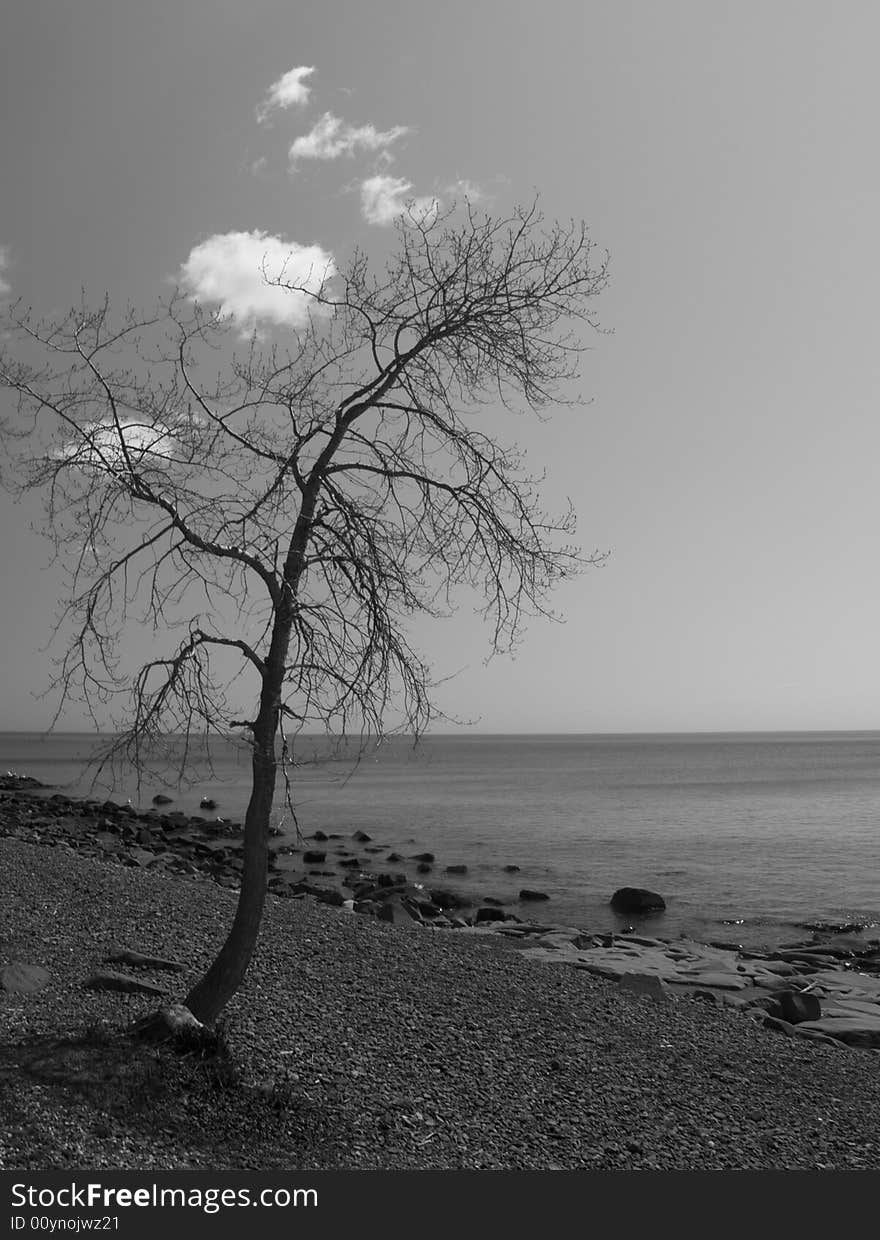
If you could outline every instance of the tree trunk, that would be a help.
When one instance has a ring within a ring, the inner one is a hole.
[[[269,825],[276,777],[275,733],[267,739],[268,749],[254,737],[253,767],[253,786],[245,819],[243,869],[237,910],[228,936],[221,950],[207,972],[188,994],[185,1004],[199,1021],[208,1026],[212,1025],[241,984],[255,950],[265,902],[267,882]]]
[[[204,976],[188,993],[185,1004],[198,1020],[210,1027],[239,988],[255,951],[265,903],[268,872],[268,847],[270,820],[276,782],[277,760],[275,745],[280,712],[280,699],[291,626],[288,614],[277,614],[263,677],[259,714],[253,730],[253,786],[245,818],[243,867],[237,911],[228,936],[218,955]]]

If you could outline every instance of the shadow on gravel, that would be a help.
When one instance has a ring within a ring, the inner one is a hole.
[[[182,1153],[194,1155],[193,1166],[296,1165],[302,1158],[320,1166],[322,1151],[339,1153],[339,1133],[333,1137],[333,1118],[322,1105],[301,1095],[285,1081],[271,1080],[259,1085],[245,1083],[236,1065],[225,1052],[211,1058],[183,1054],[170,1048],[147,1045],[121,1032],[88,1029],[64,1038],[44,1038],[0,1047],[0,1112],[12,1140],[11,1149],[14,1158],[17,1132],[23,1148],[46,1168],[65,1164],[71,1131],[99,1149],[102,1139],[124,1132],[134,1147],[168,1149],[171,1167]]]

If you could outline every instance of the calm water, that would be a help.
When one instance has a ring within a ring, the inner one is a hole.
[[[469,875],[447,880],[458,889],[511,900],[523,885],[549,893],[551,903],[527,908],[541,918],[601,930],[621,926],[606,904],[615,887],[645,885],[665,895],[667,912],[642,922],[647,932],[766,944],[799,937],[792,923],[817,919],[880,922],[880,733],[686,735],[431,737],[416,748],[399,739],[354,763],[346,758],[300,767],[295,774],[295,802],[302,832],[366,830],[376,841],[405,854],[435,852],[438,872],[447,864],[466,863]],[[90,791],[82,773],[96,738],[82,735],[0,734],[0,769],[16,769],[76,794]],[[241,819],[246,802],[249,761],[245,749],[220,743],[213,746],[215,774],[173,793],[176,809],[197,814],[200,797],[212,794],[224,818]],[[156,777],[145,781],[139,796],[133,773],[122,771],[112,795],[147,807],[162,784]],[[280,807],[275,819],[287,830],[292,820]],[[520,865],[519,874],[505,875],[504,864]]]

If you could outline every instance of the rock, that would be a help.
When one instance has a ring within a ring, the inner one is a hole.
[[[316,830],[311,837],[313,839],[320,842],[324,842],[328,840],[327,834],[320,830]]]
[[[468,901],[459,896],[455,893],[440,889],[433,889],[428,893],[432,902],[442,910],[463,908],[468,906]]]
[[[403,856],[395,852],[388,853],[386,860],[390,863],[399,863],[404,860]]]
[[[624,887],[615,891],[610,901],[611,906],[615,911],[628,914],[649,912],[662,910],[667,907],[662,896],[649,890],[640,888]]]
[[[473,920],[475,924],[503,921],[506,919],[504,912],[496,908],[488,907],[480,907],[477,910]]]
[[[522,901],[545,901],[550,899],[548,894],[540,891],[529,889],[521,889],[519,893],[519,899]]]
[[[162,805],[171,804],[174,799],[164,794],[157,794],[152,799],[152,805]]]
[[[816,1021],[804,1022],[796,1027],[799,1033],[813,1032],[829,1036],[850,1046],[871,1049],[880,1049],[880,1008],[877,1017],[866,1014],[856,1015],[849,1017],[824,1017]]]
[[[840,935],[855,934],[865,929],[865,923],[838,923],[820,921],[808,923],[798,923],[799,928],[805,929],[822,934]]]
[[[619,988],[652,999],[658,1002],[673,1002],[674,998],[669,988],[661,978],[655,975],[633,972],[626,972],[619,979]]]
[[[353,833],[352,838],[356,841],[364,843],[370,842],[372,837],[362,830],[358,830]]]
[[[304,881],[290,885],[289,890],[292,895],[301,894],[307,894],[312,896],[320,902],[339,907],[344,904],[345,898],[341,892],[331,888],[323,888]]]
[[[797,1024],[807,1021],[818,1021],[821,1016],[821,1007],[819,999],[813,994],[790,990],[786,990],[774,995],[781,1008],[781,1018],[791,1024]]]
[[[216,801],[208,796],[200,800],[200,808],[205,809],[214,810],[218,807]]]
[[[353,869],[361,869],[361,863],[359,859],[355,857],[349,857],[347,858],[343,858],[338,861],[338,865],[341,867]]]
[[[433,863],[435,860],[435,855],[425,851],[424,853],[414,854],[411,859],[425,863]]]
[[[424,862],[420,862],[417,867],[417,872],[422,874],[426,874],[431,872],[433,867],[430,863]]]
[[[512,873],[519,872],[521,868],[517,865],[513,864],[508,864],[503,867],[505,872]]]
[[[46,969],[41,966],[17,962],[12,962],[0,968],[0,989],[12,993],[33,993],[41,990],[49,983],[51,975]]]
[[[394,897],[384,901],[377,908],[376,916],[379,920],[396,925],[411,924],[419,920],[399,897]]]
[[[303,862],[306,864],[320,864],[325,862],[326,854],[324,851],[313,850],[309,850],[303,853]]]
[[[128,993],[141,993],[159,996],[165,994],[162,989],[152,984],[130,976],[111,970],[97,970],[84,980],[83,985],[87,989],[114,991]]]

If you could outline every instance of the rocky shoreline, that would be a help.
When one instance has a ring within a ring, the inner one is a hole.
[[[854,927],[819,927],[807,938],[767,952],[749,951],[735,945],[664,939],[638,934],[633,926],[619,934],[592,934],[585,929],[523,919],[523,905],[544,905],[544,893],[522,889],[517,914],[490,897],[474,903],[432,880],[435,858],[425,852],[404,858],[358,830],[349,838],[317,832],[309,839],[271,848],[269,892],[280,898],[308,898],[383,922],[462,934],[498,936],[534,961],[568,965],[617,982],[623,987],[665,1004],[682,995],[744,1010],[772,1031],[841,1047],[880,1050],[880,940],[861,937]],[[44,788],[26,776],[0,776],[0,835],[148,871],[210,880],[223,887],[237,889],[242,862],[241,826],[220,818],[188,817],[167,808],[167,797],[145,814],[113,801],[76,800]],[[138,990],[137,977],[105,969],[104,988]],[[27,983],[7,965],[0,987],[26,989]],[[452,878],[462,867],[448,866],[445,870]],[[216,809],[215,802],[205,799],[204,808]]]

